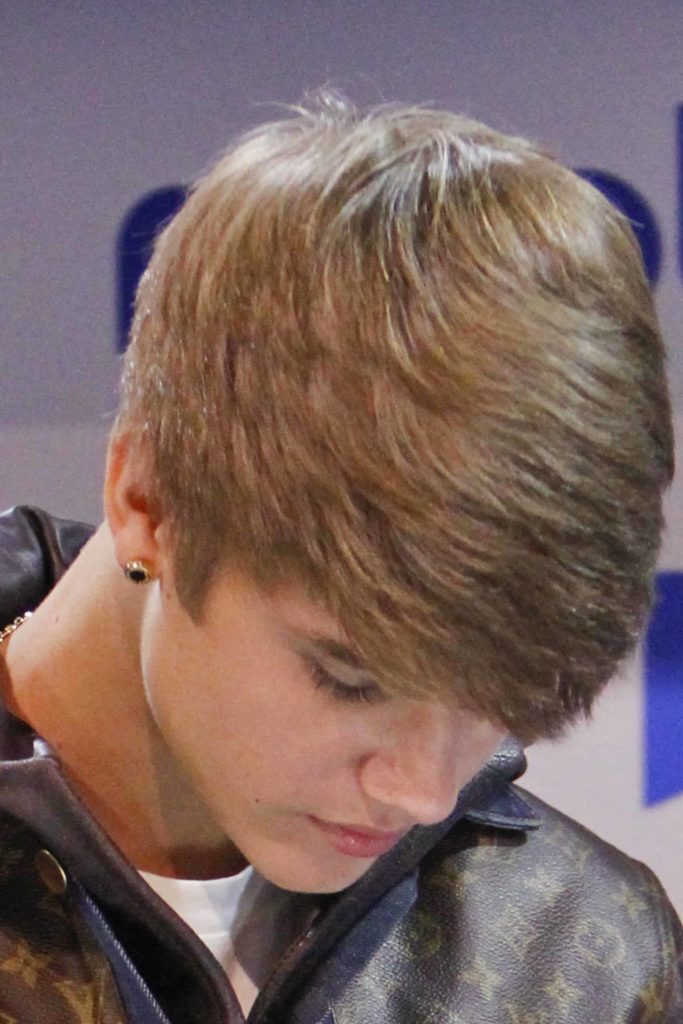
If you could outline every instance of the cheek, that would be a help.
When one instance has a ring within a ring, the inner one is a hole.
[[[209,789],[217,800],[229,792],[234,800],[263,803],[291,796],[294,800],[350,782],[363,738],[358,731],[358,716],[338,707],[318,692],[299,659],[242,623],[240,629],[231,629],[223,620],[220,629],[198,627],[156,596],[149,604],[143,627],[142,646],[142,676],[148,706],[169,750],[206,793]]]
[[[282,688],[265,680],[277,680],[277,674],[262,663],[249,666],[237,659],[227,670],[225,657],[191,656],[186,646],[180,651],[157,642],[149,644],[145,653],[144,674],[147,702],[153,717],[167,745],[194,777],[200,774],[205,785],[248,795],[258,803],[279,788],[291,787],[300,790],[308,783],[326,774],[331,744],[325,736],[321,738],[315,714],[307,704],[272,693]]]
[[[458,768],[458,790],[462,789],[485,765],[504,741],[508,734],[508,730],[475,718],[466,732],[466,740],[461,744]]]

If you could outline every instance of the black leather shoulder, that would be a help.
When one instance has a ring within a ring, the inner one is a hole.
[[[36,607],[74,559],[94,531],[92,526],[51,516],[39,509],[29,506],[17,506],[0,515],[0,626],[5,625],[19,615]]]

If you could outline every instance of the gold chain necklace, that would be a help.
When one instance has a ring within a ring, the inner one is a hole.
[[[24,614],[15,618],[13,622],[4,627],[0,632],[0,645],[28,619],[33,613],[29,611]]]

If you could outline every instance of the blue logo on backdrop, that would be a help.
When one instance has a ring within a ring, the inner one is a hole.
[[[182,186],[171,186],[152,191],[141,198],[130,210],[123,221],[116,243],[117,277],[117,347],[121,352],[126,348],[135,290],[149,258],[152,244],[159,230],[175,214],[187,192]],[[656,285],[659,279],[662,261],[661,233],[654,213],[646,198],[630,183],[609,172],[593,168],[576,170],[597,188],[619,209],[629,218],[640,244],[647,273],[652,284]],[[679,247],[679,268],[683,277],[683,104],[677,108],[675,141],[677,158]]]
[[[661,267],[662,251],[661,235],[653,212],[642,194],[626,181],[610,173],[597,169],[577,169],[577,173],[587,180],[606,196],[630,221],[640,245],[647,274],[651,284],[655,286],[659,279]]]
[[[117,241],[117,346],[121,352],[127,346],[133,299],[138,282],[150,255],[152,245],[160,229],[177,211],[185,196],[185,189],[179,185],[172,185],[166,188],[158,188],[140,199],[126,214]],[[577,171],[597,188],[630,219],[641,247],[648,277],[653,286],[657,284],[661,267],[661,236],[654,212],[640,191],[622,178],[597,168],[582,168]],[[678,244],[680,273],[683,277],[683,103],[676,109],[676,157],[678,180]]]
[[[178,210],[187,194],[182,186],[171,186],[149,192],[132,206],[124,219],[117,238],[116,249],[117,284],[117,348],[122,353],[127,346],[134,299],[138,283],[146,267],[154,241],[159,232]],[[629,218],[640,244],[647,273],[652,284],[656,285],[660,275],[662,249],[660,233],[655,217],[645,198],[629,183],[607,172],[595,169],[578,169],[577,173],[589,181]],[[683,161],[683,115],[681,121],[681,152]]]
[[[179,186],[171,186],[149,192],[133,205],[124,218],[117,237],[116,249],[117,297],[117,348],[122,353],[127,346],[136,289],[149,260],[154,240],[161,229],[179,209],[186,195],[186,190]]]
[[[683,792],[683,572],[662,572],[657,576],[655,609],[648,629],[645,648],[645,768],[644,803],[651,805]]]

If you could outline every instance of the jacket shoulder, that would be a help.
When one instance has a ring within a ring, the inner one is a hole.
[[[90,525],[54,517],[32,506],[16,506],[0,515],[0,627],[20,615],[36,607],[74,559],[94,530]]]
[[[538,818],[540,825],[535,835],[529,837],[532,850],[563,877],[566,872],[576,884],[582,881],[587,885],[591,884],[593,872],[586,872],[585,865],[590,862],[593,871],[599,864],[604,874],[604,880],[617,884],[636,884],[643,875],[656,878],[651,870],[575,820],[518,785],[513,785],[515,790]],[[662,889],[658,881],[657,888]]]
[[[478,826],[453,832],[426,865],[422,906],[428,920],[438,921],[445,937],[456,925],[458,933],[467,937],[469,967],[462,964],[471,998],[478,987],[480,996],[495,982],[513,1013],[531,1008],[543,1019],[564,1019],[570,1024],[595,1018],[606,1024],[623,1020],[668,1022],[683,1021],[683,928],[654,872],[527,791],[513,787],[537,817],[540,827],[525,833],[514,833]]]
[[[422,859],[416,871],[404,876],[351,930],[320,969],[306,999],[322,991],[326,999],[313,1000],[315,1015],[304,998],[301,1013],[287,1018],[298,1024],[314,1019],[350,1024],[402,1024],[476,1021],[480,1024],[584,1024],[593,1020],[605,1024],[683,1024],[683,933],[675,913],[653,873],[531,794],[513,786],[515,798],[527,808],[537,827],[525,829],[478,820],[458,820]],[[333,1006],[333,1015],[323,1016],[323,1006]]]

